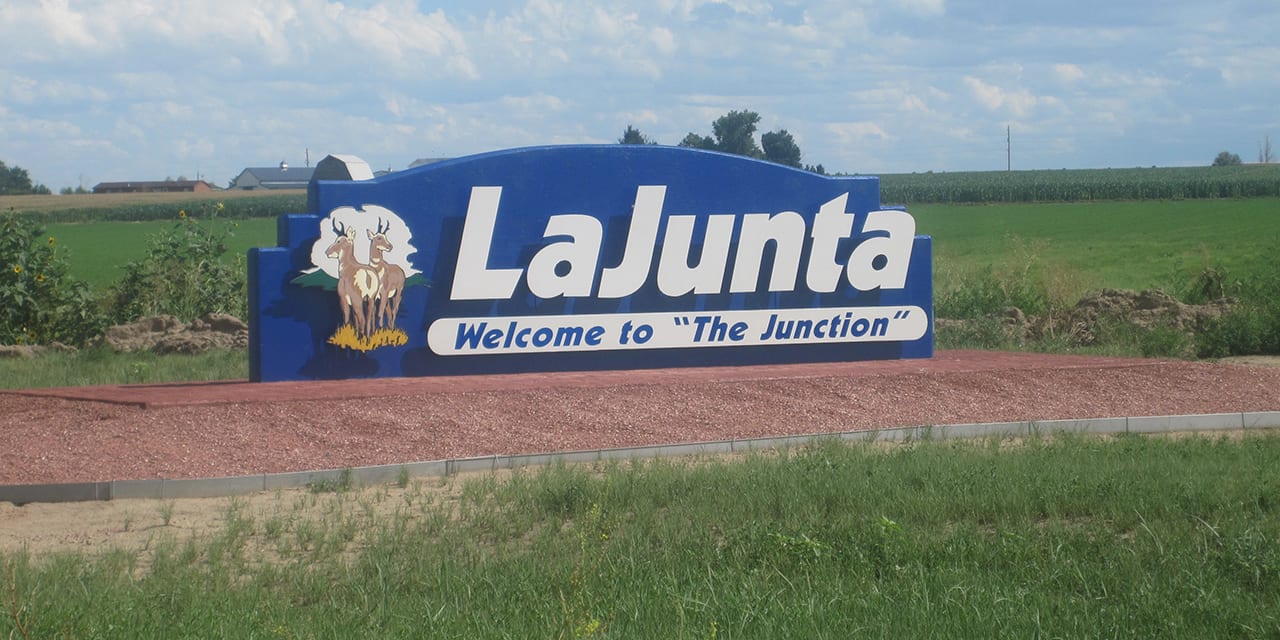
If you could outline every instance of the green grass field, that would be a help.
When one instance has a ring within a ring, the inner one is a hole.
[[[1275,253],[1280,244],[1280,198],[1252,199],[989,205],[921,205],[908,208],[917,220],[917,232],[934,237],[935,268],[966,273],[994,264],[1038,261],[1044,266],[1073,274],[1083,288],[1140,288],[1175,286],[1210,262],[1226,267],[1229,272],[1244,274],[1280,257]]]
[[[443,493],[414,481],[359,493],[277,494],[275,506],[251,510],[235,498],[225,501],[223,531],[197,539],[162,523],[163,502],[136,519],[155,533],[145,550],[32,558],[19,550],[0,553],[0,637],[515,638],[1260,638],[1280,635],[1280,437],[1264,434],[1235,438],[1059,437],[1052,440],[914,443],[885,446],[828,444],[734,461],[639,461],[518,472],[507,481],[484,475]]]
[[[124,274],[124,267],[130,261],[139,260],[145,257],[148,237],[174,225],[175,221],[150,221],[146,222],[110,222],[46,224],[47,233],[55,238],[59,244],[71,253],[71,275],[89,284],[92,289],[102,291],[119,281]],[[228,257],[245,256],[250,247],[275,246],[276,222],[275,218],[251,218],[240,220],[219,221],[218,224],[234,225],[228,248]]]

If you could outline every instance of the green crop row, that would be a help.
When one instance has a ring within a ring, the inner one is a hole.
[[[1194,167],[1064,170],[919,173],[881,175],[881,200],[886,203],[998,203],[1197,199],[1204,198],[1243,198],[1280,196],[1280,163],[1221,167]]]
[[[34,200],[31,207],[22,207],[23,200],[14,200],[19,204],[6,207],[1,212],[11,214],[19,220],[40,224],[104,222],[172,221],[180,210],[202,217],[216,209],[218,217],[235,219],[272,218],[288,213],[306,212],[306,193],[292,192],[288,194],[275,194],[249,197],[239,196],[222,198],[192,193],[189,198],[121,200],[111,200],[99,197],[98,201],[81,200],[85,206],[66,206],[49,209],[44,207],[44,202]],[[70,200],[71,196],[56,196]]]

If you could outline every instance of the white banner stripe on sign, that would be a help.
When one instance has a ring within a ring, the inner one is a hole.
[[[922,308],[915,306],[890,306],[798,309],[738,310],[712,312],[673,312],[501,317],[441,318],[431,323],[427,335],[429,348],[438,355],[532,353],[797,344],[902,341],[918,340],[927,333],[929,318]]]

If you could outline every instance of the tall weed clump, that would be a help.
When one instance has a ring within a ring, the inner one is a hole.
[[[935,312],[938,317],[953,319],[973,319],[1000,313],[1007,308],[1015,307],[1026,313],[1041,313],[1046,305],[1044,292],[1025,271],[1009,271],[988,265],[978,271],[959,276],[949,273],[939,274],[939,286],[935,300]]]
[[[146,256],[141,260],[127,263],[123,279],[113,288],[112,317],[115,322],[130,322],[140,317],[165,314],[188,320],[211,312],[231,314],[243,318],[247,316],[247,287],[245,260],[238,255],[234,261],[225,260],[228,238],[233,235],[236,223],[218,219],[225,205],[203,206],[198,217],[180,209],[177,222],[170,228],[155,234],[149,240]]]
[[[0,221],[0,344],[48,344],[55,341],[75,345],[81,344],[101,332],[106,319],[86,284],[69,276],[67,255],[54,236],[46,235],[44,227],[11,215],[5,215]]]
[[[1000,314],[1010,308],[1016,308],[1029,315],[1037,315],[1057,311],[1074,304],[1085,289],[1079,272],[1061,266],[1046,263],[1043,257],[1045,240],[1026,240],[1012,236],[1006,238],[1012,249],[1001,261],[991,263],[975,271],[964,273],[940,270],[935,270],[935,313],[937,317],[951,319],[977,319]]]
[[[1262,266],[1246,277],[1236,280],[1229,279],[1221,268],[1206,267],[1197,279],[1193,279],[1192,292],[1201,287],[1207,282],[1212,283],[1217,279],[1230,283],[1226,292],[1238,297],[1238,304],[1233,310],[1210,322],[1197,337],[1197,352],[1200,357],[1223,357],[1237,355],[1280,354],[1280,262],[1280,250],[1272,249],[1273,259],[1262,261]]]

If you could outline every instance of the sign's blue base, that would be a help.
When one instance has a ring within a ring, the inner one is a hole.
[[[279,218],[277,247],[249,251],[250,375],[256,381],[759,364],[932,357],[934,346],[930,238],[914,235],[914,220],[904,211],[880,207],[878,178],[829,177],[736,156],[673,147],[612,145],[516,149],[441,162],[369,180],[312,182],[307,213]]]

